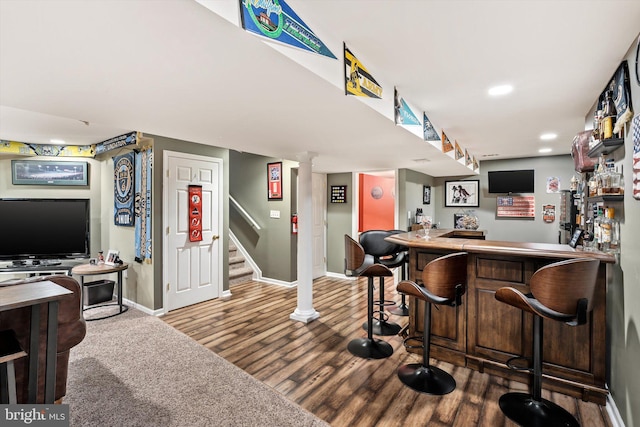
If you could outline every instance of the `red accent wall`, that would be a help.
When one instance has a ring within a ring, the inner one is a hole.
[[[376,176],[372,175],[360,174],[359,179],[360,194],[359,195],[359,220],[358,231],[362,231],[378,229],[385,230],[390,230],[394,228],[395,182],[394,178]]]

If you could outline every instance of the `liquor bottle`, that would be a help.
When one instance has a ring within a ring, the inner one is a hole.
[[[612,96],[612,91],[608,90],[605,95],[605,101],[603,115],[603,133],[602,137],[604,140],[608,139],[613,138],[613,130],[615,125],[617,114]]]
[[[605,216],[601,223],[601,251],[609,253],[618,253],[619,249],[619,222],[614,218],[615,214],[614,208],[607,208],[605,211]]]

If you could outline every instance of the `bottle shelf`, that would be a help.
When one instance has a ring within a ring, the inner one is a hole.
[[[587,200],[592,203],[595,202],[620,202],[624,201],[624,195],[600,195],[598,196],[588,197]]]
[[[624,138],[613,138],[611,139],[605,140],[598,143],[598,144],[588,151],[587,156],[591,158],[597,158],[600,154],[607,155],[621,147],[624,143]]]

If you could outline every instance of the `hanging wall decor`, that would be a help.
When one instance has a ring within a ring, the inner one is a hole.
[[[202,241],[202,186],[198,185],[188,185],[189,205],[189,241],[193,242]]]
[[[632,185],[632,191],[634,199],[640,200],[640,114],[637,114],[633,120],[633,127],[632,131],[633,137],[633,143],[632,172],[633,176]]]
[[[114,224],[118,226],[133,226],[135,218],[134,213],[134,170],[135,152],[129,152],[119,156],[113,157],[114,163]]]
[[[88,185],[88,162],[82,162],[50,161],[30,160],[11,160],[12,185],[45,185],[68,186],[84,186]]]
[[[135,161],[137,165],[135,176],[135,214],[136,218],[135,225],[135,260],[138,262],[145,262],[149,263],[151,260],[151,214],[152,156],[152,149],[148,148],[136,154]]]
[[[276,162],[267,164],[268,186],[268,200],[282,200],[282,162]]]

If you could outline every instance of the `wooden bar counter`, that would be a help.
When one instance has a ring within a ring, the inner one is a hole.
[[[480,240],[485,236],[480,230],[430,230],[429,239],[421,238],[422,230],[390,236],[387,240],[408,246],[410,255],[409,278],[421,284],[422,268],[429,262],[447,253],[463,251],[468,253],[468,288],[461,307],[440,306],[432,312],[431,356],[436,359],[530,384],[531,374],[508,369],[505,363],[511,356],[532,356],[532,335],[533,315],[498,301],[494,298],[495,290],[505,286],[512,286],[527,294],[529,281],[533,273],[542,266],[565,259],[580,258],[598,258],[601,262],[598,274],[593,309],[586,324],[574,327],[555,321],[545,321],[543,357],[543,387],[604,405],[608,393],[605,387],[606,363],[606,266],[615,262],[615,257],[607,254],[577,250],[567,245]],[[410,310],[408,336],[422,335],[423,306],[410,297],[409,302]],[[422,352],[420,349],[408,348],[408,351]]]

